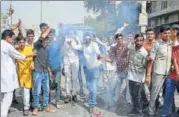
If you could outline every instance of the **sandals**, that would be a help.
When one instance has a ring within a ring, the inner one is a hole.
[[[23,116],[28,116],[29,115],[29,111],[27,109],[25,112],[24,110]]]

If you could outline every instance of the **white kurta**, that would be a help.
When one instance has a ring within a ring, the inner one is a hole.
[[[63,51],[64,55],[64,63],[67,63],[65,62],[70,63],[79,62],[78,50],[81,50],[82,46],[80,41],[79,38],[75,37],[77,38],[73,38],[67,37],[65,40],[63,50],[64,48],[64,53]],[[71,42],[71,44],[68,43]]]
[[[102,63],[101,61],[97,59],[97,55],[100,55],[101,53],[99,49],[99,47],[97,43],[95,42],[91,42],[89,46],[83,48],[84,56],[86,65],[85,66],[89,69],[91,69],[99,67]]]
[[[1,93],[10,92],[12,92],[14,89],[19,88],[19,84],[17,76],[16,68],[15,59],[20,60],[26,59],[25,58],[25,56],[19,53],[12,45],[7,42],[3,40],[1,40]]]
[[[64,46],[64,61],[63,59],[64,65],[64,70],[66,78],[66,84],[65,82],[66,91],[66,95],[70,95],[70,90],[72,91],[72,95],[76,95],[78,84],[77,82],[78,78],[79,65],[79,61],[78,50],[79,50],[83,47],[82,46],[79,39],[77,38],[68,37],[65,39]],[[71,45],[70,43],[71,41]]]

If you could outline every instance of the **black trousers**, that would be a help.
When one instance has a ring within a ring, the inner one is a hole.
[[[33,96],[32,89],[30,89],[30,101],[32,104],[33,100]]]
[[[145,95],[144,84],[145,83],[141,83],[129,80],[129,87],[131,96],[133,103],[133,109],[137,111],[142,111],[143,107],[143,103],[144,105],[147,100]]]

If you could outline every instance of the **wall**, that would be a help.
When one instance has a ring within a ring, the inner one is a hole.
[[[151,9],[150,8],[151,13],[150,13],[148,18],[149,22],[149,26],[152,27],[158,27],[162,25],[163,24],[173,24],[179,22],[179,0],[175,1],[154,1],[152,2],[150,7]]]

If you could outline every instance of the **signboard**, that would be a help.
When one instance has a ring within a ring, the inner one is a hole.
[[[140,13],[139,16],[139,24],[140,26],[144,26],[148,25],[148,14],[146,13]]]

